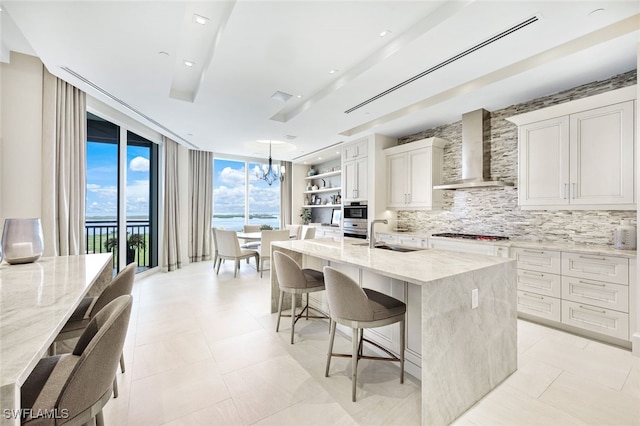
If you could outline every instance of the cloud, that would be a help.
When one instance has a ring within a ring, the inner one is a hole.
[[[244,167],[239,169],[234,169],[230,167],[225,167],[220,173],[216,182],[215,181],[216,185],[222,185],[230,187],[244,187],[245,177],[245,172]]]
[[[131,171],[142,172],[148,172],[150,163],[149,159],[144,158],[144,157],[139,156],[134,158],[130,161],[129,167]]]

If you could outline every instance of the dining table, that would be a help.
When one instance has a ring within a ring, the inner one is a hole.
[[[112,257],[110,253],[67,256],[44,257],[33,263],[21,264],[0,263],[0,425],[20,425],[20,389],[40,359],[48,354],[48,349],[60,331],[85,296],[97,296],[112,280],[114,273]]]

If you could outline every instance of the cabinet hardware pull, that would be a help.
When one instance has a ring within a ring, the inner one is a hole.
[[[606,285],[602,283],[595,283],[587,282],[580,280],[579,279],[578,283],[587,285],[591,285],[596,286],[605,287]]]
[[[579,257],[583,259],[592,260],[606,261],[607,259],[603,257],[599,258],[597,257],[593,257],[580,255]]]
[[[580,308],[586,310],[595,312],[599,313],[606,314],[606,310],[603,310],[597,309],[582,305],[579,305]]]
[[[524,249],[526,250],[522,250],[527,253],[544,254],[544,251],[540,251],[530,250]]]
[[[576,186],[575,182],[573,183],[572,184],[572,194],[571,198],[575,199],[576,197]]]
[[[544,274],[540,273],[535,273],[527,271],[522,271],[523,274],[534,276],[544,277]]]
[[[568,184],[566,183],[564,183],[563,188],[563,193],[562,198],[565,199],[567,198],[567,190]]]
[[[533,298],[537,298],[543,300],[544,298],[543,296],[533,295],[531,295],[527,293],[523,293],[523,295],[529,297]]]

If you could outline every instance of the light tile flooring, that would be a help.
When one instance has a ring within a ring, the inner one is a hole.
[[[351,403],[350,359],[334,357],[329,379],[324,377],[325,354],[328,342],[327,324],[319,320],[298,321],[295,345],[289,345],[290,319],[284,318],[280,333],[275,333],[275,315],[269,313],[270,287],[267,273],[261,280],[252,265],[242,264],[238,279],[233,279],[232,262],[222,265],[219,277],[213,272],[211,261],[189,265],[176,272],[155,274],[136,281],[134,288],[134,306],[125,348],[126,373],[118,375],[120,396],[107,404],[104,411],[106,425],[413,425],[420,424],[420,382],[409,376],[403,385],[399,384],[397,364],[362,360],[359,365],[358,402]],[[518,326],[519,370],[457,420],[457,425],[640,425],[640,360],[624,350],[520,320]],[[344,336],[336,336],[336,349],[348,352],[351,344]]]

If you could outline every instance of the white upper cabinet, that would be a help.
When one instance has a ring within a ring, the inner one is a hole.
[[[442,175],[443,148],[448,141],[437,138],[430,138],[385,149],[387,173],[387,207],[391,209],[430,209],[442,207],[442,191],[433,190],[433,186],[441,183]]]
[[[344,201],[358,201],[367,200],[367,184],[368,162],[367,157],[361,157],[356,160],[344,161],[343,180],[344,195],[343,197]]]
[[[358,158],[367,157],[368,151],[368,145],[367,141],[362,141],[353,143],[344,146],[342,150],[342,157],[343,161],[354,160]]]
[[[634,100],[602,106],[582,103],[594,107],[547,119],[531,121],[531,118],[542,118],[538,111],[511,118],[519,127],[519,172],[518,189],[519,205],[524,209],[587,209],[632,210],[636,208],[635,191],[635,175]],[[560,106],[546,108],[558,112]],[[569,106],[561,106],[566,111],[571,111]]]

